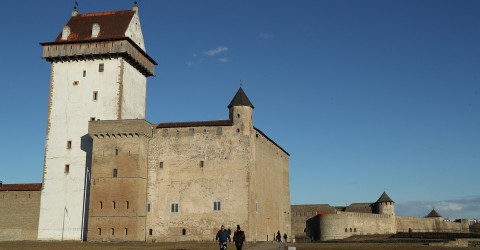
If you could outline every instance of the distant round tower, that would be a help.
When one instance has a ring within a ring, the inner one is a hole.
[[[394,202],[386,193],[387,192],[383,192],[383,193],[380,197],[375,203],[375,213],[380,214],[395,215]]]
[[[441,220],[443,220],[443,218],[435,209],[431,209],[433,210],[424,218],[437,218]]]

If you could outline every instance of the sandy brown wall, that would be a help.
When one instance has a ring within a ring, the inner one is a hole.
[[[289,156],[271,141],[259,132],[254,134],[255,146],[255,168],[254,175],[255,187],[251,193],[252,197],[258,204],[258,214],[251,214],[256,217],[252,221],[255,223],[257,240],[262,241],[268,240],[272,240],[274,233],[280,231],[282,235],[286,232],[288,236],[291,236],[291,216],[289,178]]]
[[[91,137],[94,139],[90,187],[90,196],[88,230],[88,241],[145,241],[146,203],[147,169],[147,160],[149,137],[149,124],[142,120],[133,121],[115,121],[95,122],[90,124]],[[116,176],[113,174],[116,169]]]
[[[424,218],[401,216],[397,216],[396,218],[397,232],[408,232],[410,228],[414,232],[448,232],[469,233],[469,226],[467,220],[463,220],[460,222],[445,221],[441,218]]]
[[[346,238],[355,235],[382,234],[392,234],[396,232],[395,227],[395,216],[389,215],[358,213],[339,212],[336,214],[319,215],[320,219],[320,239],[321,241]]]
[[[248,137],[239,132],[232,126],[208,126],[202,127],[158,128],[150,144],[148,178],[148,203],[151,209],[147,214],[147,241],[161,241],[214,240],[216,232],[222,224],[233,231],[238,223],[246,228],[248,209],[248,189],[249,169],[252,163],[251,148]],[[214,202],[220,202],[221,210],[214,211]],[[178,204],[178,211],[171,212],[172,204]]]
[[[25,240],[35,240],[37,239],[40,204],[40,191],[2,191],[0,194],[0,241]]]

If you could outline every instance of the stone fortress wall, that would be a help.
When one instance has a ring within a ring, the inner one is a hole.
[[[294,231],[296,236],[303,236],[316,241],[324,241],[342,239],[355,235],[392,234],[400,232],[426,232],[469,233],[469,224],[467,220],[450,221],[446,221],[434,210],[424,218],[415,217],[399,216],[395,215],[394,202],[384,192],[380,198],[375,202],[367,206],[368,203],[359,203],[344,207],[334,207],[327,205],[323,205],[315,207],[309,207],[310,210],[317,210],[317,214],[306,220],[306,226],[304,235],[298,231]],[[297,205],[295,209],[294,218],[302,208],[302,207]],[[294,225],[294,228],[300,228],[300,221],[292,219],[292,224],[294,220],[299,225]],[[332,212],[324,208],[328,208],[335,210]],[[348,212],[350,210],[356,212]]]
[[[318,216],[319,229],[320,233],[320,238],[315,240],[321,241],[339,239],[347,238],[353,235],[383,234],[391,234],[395,233],[395,216],[391,215],[358,213],[342,212],[338,212],[335,214],[327,214]]]
[[[429,218],[425,218],[402,216],[396,216],[396,232],[407,232],[411,229],[412,232],[437,232],[460,233],[469,233],[469,225],[468,220],[464,219],[457,221],[446,221],[439,217]]]
[[[40,204],[41,184],[0,184],[0,241],[37,240],[39,214],[40,210]]]

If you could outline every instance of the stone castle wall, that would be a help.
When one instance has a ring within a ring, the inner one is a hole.
[[[251,182],[250,200],[254,213],[250,214],[251,227],[250,234],[256,233],[254,239],[261,241],[266,241],[268,236],[268,240],[272,240],[276,232],[280,231],[282,236],[285,232],[289,236],[291,236],[291,212],[289,182],[289,155],[277,146],[267,137],[258,130],[252,135],[255,145],[255,164]]]
[[[409,232],[409,228],[414,232],[438,232],[461,233],[468,233],[469,229],[468,220],[462,220],[459,222],[445,221],[441,218],[423,218],[403,216],[396,216],[396,222],[397,232]]]
[[[332,214],[318,215],[320,237],[318,240],[324,241],[328,240],[341,239],[349,237],[353,235],[386,234],[392,234],[396,232],[395,225],[395,216],[391,215],[379,214],[355,213],[341,212],[337,212],[337,214]]]
[[[201,126],[195,127],[160,128],[156,130],[154,137],[150,143],[148,178],[148,202],[152,210],[147,214],[147,241],[215,240],[215,235],[222,224],[234,231],[237,224],[247,227],[248,219],[248,174],[252,164],[252,150],[248,138],[236,132],[233,126]],[[215,209],[214,203],[220,204],[220,208]],[[177,206],[178,210],[172,210],[172,206]]]
[[[37,239],[39,214],[40,210],[40,191],[0,191],[0,241],[34,240]]]
[[[146,205],[147,166],[148,139],[151,135],[151,125],[143,120],[124,120],[122,121],[102,121],[90,122],[89,132],[94,140],[92,166],[91,170],[88,230],[88,241],[145,241]]]

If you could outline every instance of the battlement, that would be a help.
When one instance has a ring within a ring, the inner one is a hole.
[[[137,137],[141,136],[152,137],[152,124],[142,119],[134,119],[130,120],[119,120],[97,121],[89,121],[89,134],[97,138],[118,138]]]
[[[154,75],[154,67],[158,64],[136,44],[130,38],[122,38],[118,39],[100,40],[91,41],[69,42],[60,42],[40,43],[43,47],[43,53],[42,57],[48,61],[57,62],[69,61],[90,60],[101,58],[107,58],[124,57],[127,61],[144,75],[148,77]]]

